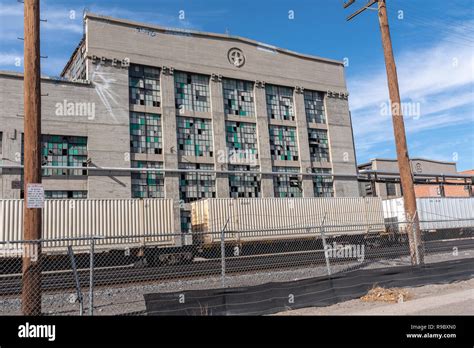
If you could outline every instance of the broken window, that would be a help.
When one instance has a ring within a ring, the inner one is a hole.
[[[333,176],[313,176],[313,180],[314,194],[315,197],[334,197]],[[321,168],[313,168],[312,171],[314,173],[318,173],[331,174],[331,169]]]
[[[177,127],[178,153],[181,155],[201,157],[213,157],[213,149],[212,126],[211,120],[198,118],[184,117],[177,117]]]
[[[143,105],[157,107],[161,107],[160,82],[160,69],[152,67],[137,65],[130,65],[129,72],[129,83],[130,91],[129,96],[130,100],[130,104],[137,105]]]
[[[235,198],[258,198],[260,195],[260,175],[253,173],[236,173],[234,174],[229,174],[229,181],[230,197]],[[259,172],[259,166],[242,165],[229,165],[229,171],[240,171]]]
[[[269,119],[286,120],[295,121],[293,98],[293,90],[292,88],[267,84],[265,88],[266,88],[266,93],[267,111]]]
[[[161,116],[157,114],[130,112],[130,144],[131,152],[134,153],[162,154],[162,143],[161,120]]]
[[[226,121],[226,138],[227,148],[233,152],[229,154],[230,158],[229,163],[244,164],[255,164],[258,158],[257,143],[256,125],[251,123]]]
[[[329,162],[329,151],[328,134],[326,130],[314,129],[308,129],[308,135],[311,159],[312,161],[323,162]]]
[[[396,184],[394,183],[386,183],[387,196],[396,196]]]
[[[224,78],[222,80],[224,103],[225,115],[250,116],[255,116],[255,111],[253,91],[253,82],[232,79],[228,79]]]
[[[45,194],[45,199],[87,199],[87,191],[64,191],[52,190],[48,190],[44,192]]]
[[[205,112],[210,112],[210,106],[209,77],[205,75],[182,72],[174,72],[175,82],[175,94],[176,108],[192,111]]]
[[[326,118],[324,104],[324,93],[315,91],[305,90],[304,93],[305,110],[307,119],[308,122],[326,124]]]
[[[180,172],[180,198],[186,203],[205,198],[216,198],[215,177],[215,173],[201,173],[190,171],[192,172]],[[183,163],[179,163],[179,169],[204,170],[213,170],[214,166],[211,164]]]
[[[291,197],[302,197],[302,191],[301,182],[298,173],[300,173],[300,167],[273,167],[273,172],[281,172],[287,174],[282,174],[278,175],[274,174],[273,180],[274,186],[274,196],[278,198]]]
[[[151,171],[146,171],[140,172],[136,171],[132,171],[131,178],[132,198],[164,198],[164,176],[163,172]],[[131,168],[153,168],[162,169],[163,167],[162,162],[144,161],[131,161]]]
[[[81,167],[87,167],[87,137],[54,135],[43,135],[41,137],[41,154],[42,166],[58,166]],[[81,169],[61,169],[44,169],[42,176],[83,175],[87,175],[87,170]],[[21,162],[24,163],[24,137],[22,133],[21,150]]]
[[[298,161],[298,149],[296,133],[296,127],[277,126],[269,125],[270,139],[270,146],[271,156],[273,160],[294,161]]]

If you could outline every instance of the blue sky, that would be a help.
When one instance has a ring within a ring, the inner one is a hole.
[[[376,157],[395,158],[395,149],[390,115],[383,113],[388,101],[383,55],[376,11],[367,11],[349,23],[344,18],[366,1],[359,0],[348,10],[342,8],[342,0],[170,0],[96,1],[80,0],[76,1],[42,0],[42,18],[49,20],[42,24],[42,54],[49,57],[41,61],[43,74],[57,76],[82,36],[82,13],[85,8],[92,12],[172,27],[185,28],[243,36],[273,45],[304,53],[341,60],[347,58],[348,64],[346,71],[358,162],[362,163]],[[401,94],[407,110],[405,117],[410,156],[457,162],[458,170],[474,169],[474,0],[387,0],[394,47],[398,69]],[[23,42],[16,38],[23,36],[23,5],[15,0],[0,0],[0,69],[22,71]],[[293,11],[295,18],[289,19],[289,11]],[[184,20],[179,18],[180,11],[184,11]]]

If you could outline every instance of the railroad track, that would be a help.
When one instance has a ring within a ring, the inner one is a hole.
[[[197,277],[215,276],[221,274],[221,262],[220,258],[196,260],[189,264],[172,265],[153,267],[130,265],[105,268],[95,268],[94,273],[94,287],[129,285],[135,283],[153,282],[158,280],[167,281]],[[302,251],[274,254],[226,257],[226,274],[246,273],[265,270],[269,271],[291,269],[291,268],[315,265],[324,266],[325,262],[324,254],[322,250]],[[67,289],[75,289],[75,280],[71,270],[62,270],[60,271],[47,271],[43,273],[43,291],[48,292]],[[364,261],[375,261],[385,259],[393,259],[409,255],[407,245],[384,247],[365,250]],[[455,246],[460,251],[474,248],[474,239],[469,239],[459,240],[433,241],[425,242],[425,250],[427,254],[432,253],[451,251]],[[5,274],[0,276],[0,295],[13,295],[21,292],[21,274]],[[81,286],[84,290],[89,287],[89,269],[79,269],[78,275]],[[331,258],[331,265],[340,265],[353,263],[356,258]]]

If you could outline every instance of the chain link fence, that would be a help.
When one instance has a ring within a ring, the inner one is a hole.
[[[36,241],[0,241],[1,258],[0,275],[0,315],[17,315],[22,313],[21,304],[23,286],[22,257],[40,258],[42,285],[41,293],[42,313],[46,315],[136,315],[145,313],[144,294],[151,293],[228,287],[251,286],[265,283],[288,281],[323,276],[330,276],[358,269],[405,266],[411,264],[410,251],[406,230],[407,222],[386,218],[383,225],[338,225],[326,220],[319,224],[305,227],[261,230],[245,230],[245,236],[258,235],[262,237],[251,240],[236,237],[244,232],[228,229],[228,223],[219,231],[206,232],[192,231],[193,244],[179,247],[163,247],[159,242],[173,235],[178,237],[182,234],[155,234],[136,236],[61,238]],[[455,258],[474,257],[474,219],[467,219],[461,224],[460,219],[446,218],[420,222],[423,245],[420,249],[424,254],[424,263],[439,262]],[[350,233],[357,230],[378,231],[377,233]],[[42,255],[35,255],[40,250]]]

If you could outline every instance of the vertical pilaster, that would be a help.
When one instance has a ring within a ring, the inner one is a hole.
[[[347,95],[340,93],[330,92],[325,97],[325,108],[327,113],[328,127],[328,135],[330,147],[330,157],[332,164],[333,173],[337,175],[350,175],[350,177],[336,177],[334,181],[335,197],[355,197],[359,196],[358,182],[355,176],[357,172],[351,122],[348,104]]]
[[[162,111],[162,125],[163,147],[163,156],[164,160],[163,167],[166,169],[178,169],[178,159],[176,114],[173,69],[169,68],[163,67],[161,74]],[[180,211],[179,180],[180,174],[176,172],[174,173],[165,173],[164,179],[165,183],[165,198],[174,199],[174,224],[177,233],[181,230]],[[176,238],[176,244],[180,246],[181,238]]]
[[[222,76],[213,74],[210,81],[211,106],[212,116],[213,140],[214,154],[214,167],[216,171],[227,170],[228,168],[228,156],[226,142],[226,135],[225,120],[223,100]],[[227,174],[216,174],[216,194],[217,198],[226,198],[230,197],[229,183]]]
[[[255,84],[255,99],[256,113],[257,127],[258,151],[260,166],[260,170],[263,172],[272,172],[272,162],[270,150],[269,125],[266,104],[265,83],[258,80]],[[274,197],[273,178],[271,175],[262,175],[261,184],[261,197]]]
[[[306,117],[304,99],[304,89],[300,87],[296,87],[294,94],[294,100],[296,116],[298,144],[298,150],[300,162],[300,170],[306,173],[311,172],[311,163],[307,124]],[[313,181],[311,176],[303,176],[302,183],[303,197],[314,197]]]

